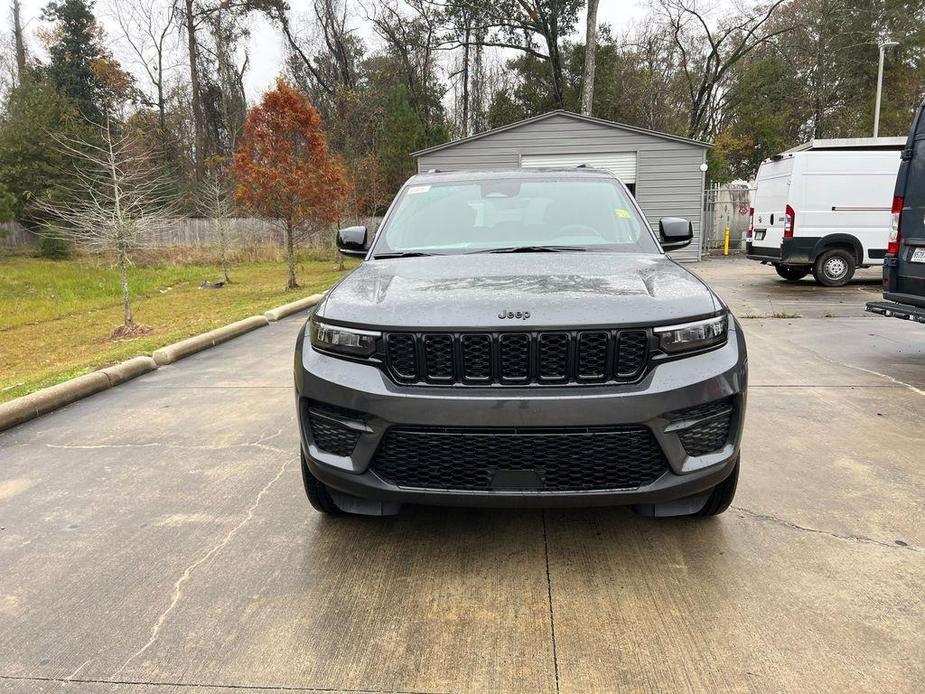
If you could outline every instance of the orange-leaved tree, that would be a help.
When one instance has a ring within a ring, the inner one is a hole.
[[[295,244],[305,236],[337,221],[351,188],[346,169],[338,158],[330,154],[320,115],[303,94],[289,86],[284,80],[278,78],[275,89],[265,93],[260,104],[249,111],[239,147],[234,157],[233,173],[237,183],[236,197],[241,206],[260,216],[279,221],[285,229],[288,267],[288,289],[298,288],[295,273]]]

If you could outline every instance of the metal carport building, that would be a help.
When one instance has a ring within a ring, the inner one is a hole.
[[[698,260],[701,252],[701,229],[706,153],[710,144],[673,135],[581,115],[561,110],[548,113],[413,153],[419,172],[431,170],[479,170],[527,167],[570,167],[582,164],[611,171],[631,189],[653,228],[657,228],[659,218],[669,216],[684,217],[694,222],[695,240],[690,246],[671,255],[680,260]]]

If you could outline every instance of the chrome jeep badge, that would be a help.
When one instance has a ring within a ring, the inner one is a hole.
[[[506,309],[501,311],[498,315],[498,319],[520,319],[525,320],[530,318],[530,311],[510,311]]]

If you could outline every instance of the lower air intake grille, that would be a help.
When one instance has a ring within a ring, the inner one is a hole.
[[[352,454],[360,436],[360,432],[345,425],[341,420],[345,418],[353,419],[356,413],[318,404],[307,406],[308,419],[313,441],[318,448],[328,453],[341,456],[348,456]]]
[[[729,436],[731,413],[720,417],[708,420],[680,432],[679,437],[688,455],[699,456],[721,449],[727,443]]]
[[[716,451],[725,446],[728,441],[733,413],[733,401],[730,397],[690,408],[669,413],[666,418],[672,421],[691,421],[692,425],[677,432],[683,446],[689,456],[699,456]]]
[[[388,431],[375,456],[371,467],[384,481],[406,488],[476,491],[498,489],[498,478],[520,471],[536,481],[523,487],[533,491],[568,491],[630,489],[650,484],[667,470],[667,462],[651,431],[643,426],[544,430],[514,429],[455,429],[393,428]]]

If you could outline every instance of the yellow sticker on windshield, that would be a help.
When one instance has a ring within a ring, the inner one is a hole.
[[[616,216],[622,218],[631,219],[632,217],[631,213],[627,209],[619,208],[615,210]]]

